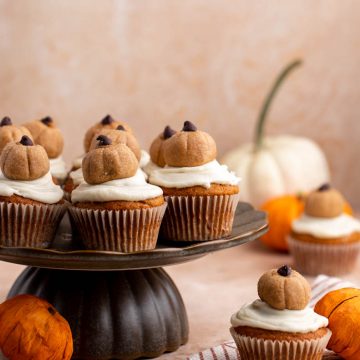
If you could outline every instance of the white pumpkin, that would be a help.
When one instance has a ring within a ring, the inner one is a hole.
[[[286,194],[295,194],[299,192],[306,192],[314,189],[325,183],[330,182],[329,168],[324,154],[318,145],[308,138],[286,135],[268,138],[263,137],[266,116],[276,92],[287,75],[296,67],[301,64],[301,61],[295,61],[285,68],[275,82],[265,101],[260,113],[256,128],[255,142],[245,144],[239,148],[231,151],[221,160],[242,179],[240,187],[241,200],[249,202],[258,207],[270,198]]]

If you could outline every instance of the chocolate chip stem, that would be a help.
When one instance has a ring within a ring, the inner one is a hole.
[[[331,185],[328,183],[326,183],[322,185],[316,190],[320,192],[326,191],[331,189]]]
[[[106,116],[101,120],[101,124],[104,125],[108,125],[114,122],[115,120],[110,116],[112,115],[108,115]]]
[[[104,135],[100,135],[95,139],[100,143],[97,145],[102,146],[107,146],[112,144],[112,142],[110,138]]]
[[[191,122],[189,121],[185,121],[184,124],[182,131],[191,132],[197,131],[197,127]]]
[[[42,118],[40,121],[47,126],[50,126],[53,122],[52,118],[49,116],[45,116],[47,117]]]
[[[1,127],[3,126],[7,126],[12,125],[12,123],[11,119],[7,116],[5,116],[1,121],[0,125]]]
[[[26,135],[23,135],[20,141],[20,145],[21,144],[25,146],[32,146],[34,145],[32,140]]]
[[[166,126],[163,133],[163,138],[166,139],[167,139],[171,137],[175,134],[176,134],[176,131],[171,128],[170,126]]]
[[[290,276],[292,271],[291,267],[287,265],[283,265],[285,266],[280,267],[277,271],[278,274],[285,277]]]
[[[123,125],[120,125],[116,128],[117,130],[126,131],[125,127]]]

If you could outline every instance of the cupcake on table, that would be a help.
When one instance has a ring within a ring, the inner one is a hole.
[[[72,191],[71,200],[73,205],[70,209],[70,214],[73,222],[77,227],[86,248],[90,249],[123,252],[132,252],[155,249],[159,230],[166,206],[161,188],[147,183],[143,173],[139,167],[139,162],[133,151],[125,143],[113,143],[110,137],[102,134],[96,137],[96,146],[87,153],[83,159],[82,166],[84,181]]]
[[[59,223],[66,209],[63,200],[63,192],[60,186],[54,184],[50,171],[49,159],[45,150],[42,146],[34,144],[29,136],[24,135],[19,142],[11,142],[6,145],[1,154],[0,159],[1,172],[0,177],[0,216],[1,220],[0,229],[0,246],[9,247],[33,247],[40,248],[47,247],[51,242],[56,232]]]
[[[39,120],[35,120],[24,124],[24,125],[30,132],[35,143],[42,146],[46,151],[50,161],[50,171],[52,175],[57,181],[60,185],[65,181],[67,174],[66,165],[63,159],[62,154],[64,146],[64,139],[61,131],[56,125],[55,121],[49,116],[47,116]]]
[[[262,360],[321,360],[332,332],[327,328],[329,319],[315,313],[308,305],[311,294],[310,286],[306,279],[285,264],[282,268],[271,270],[262,275],[258,283],[258,291],[259,299],[250,304],[243,305],[240,310],[232,315],[230,330],[243,360]]]
[[[234,216],[239,197],[239,178],[229,171],[225,165],[221,165],[216,161],[217,149],[215,141],[208,133],[198,130],[193,123],[186,121],[182,130],[176,133],[170,132],[162,141],[159,147],[158,156],[152,156],[154,162],[160,165],[166,164],[150,171],[149,183],[162,187],[168,205],[161,231],[162,236],[168,240],[187,241],[204,241],[221,238],[227,236],[231,233]],[[163,155],[163,164],[159,161]]]
[[[294,258],[295,265],[301,271],[310,275],[326,274],[335,276],[345,274],[350,272],[354,269],[360,248],[360,221],[349,215],[344,213],[344,208],[345,202],[341,193],[327,184],[325,184],[315,191],[311,192],[306,199],[304,212],[299,219],[295,220],[292,224],[292,228],[289,240],[289,249]]]

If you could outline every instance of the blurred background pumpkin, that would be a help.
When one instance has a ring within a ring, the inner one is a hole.
[[[301,60],[296,60],[284,68],[275,81],[263,104],[256,124],[254,142],[246,143],[238,148],[229,152],[221,160],[242,179],[241,186],[241,200],[249,202],[258,207],[268,199],[286,194],[294,194],[311,190],[330,180],[329,168],[324,154],[318,145],[310,139],[303,137],[284,135],[269,137],[265,137],[265,128],[267,116],[274,98],[282,83],[293,70],[301,65]]]

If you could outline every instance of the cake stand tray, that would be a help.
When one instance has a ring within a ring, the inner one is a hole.
[[[129,254],[73,249],[68,224],[64,223],[60,228],[53,249],[0,248],[0,260],[25,265],[29,265],[17,279],[10,291],[8,297],[12,297],[19,294],[32,294],[48,300],[68,321],[72,330],[74,341],[74,350],[73,359],[86,360],[135,359],[142,357],[156,357],[165,352],[174,351],[180,346],[187,342],[189,329],[185,306],[178,290],[172,280],[162,267],[189,261],[213,252],[243,244],[259,237],[267,231],[267,223],[265,213],[253,209],[249,204],[239,203],[236,213],[232,234],[226,238],[213,241],[190,243],[164,242],[159,239],[159,244],[155,250]]]

